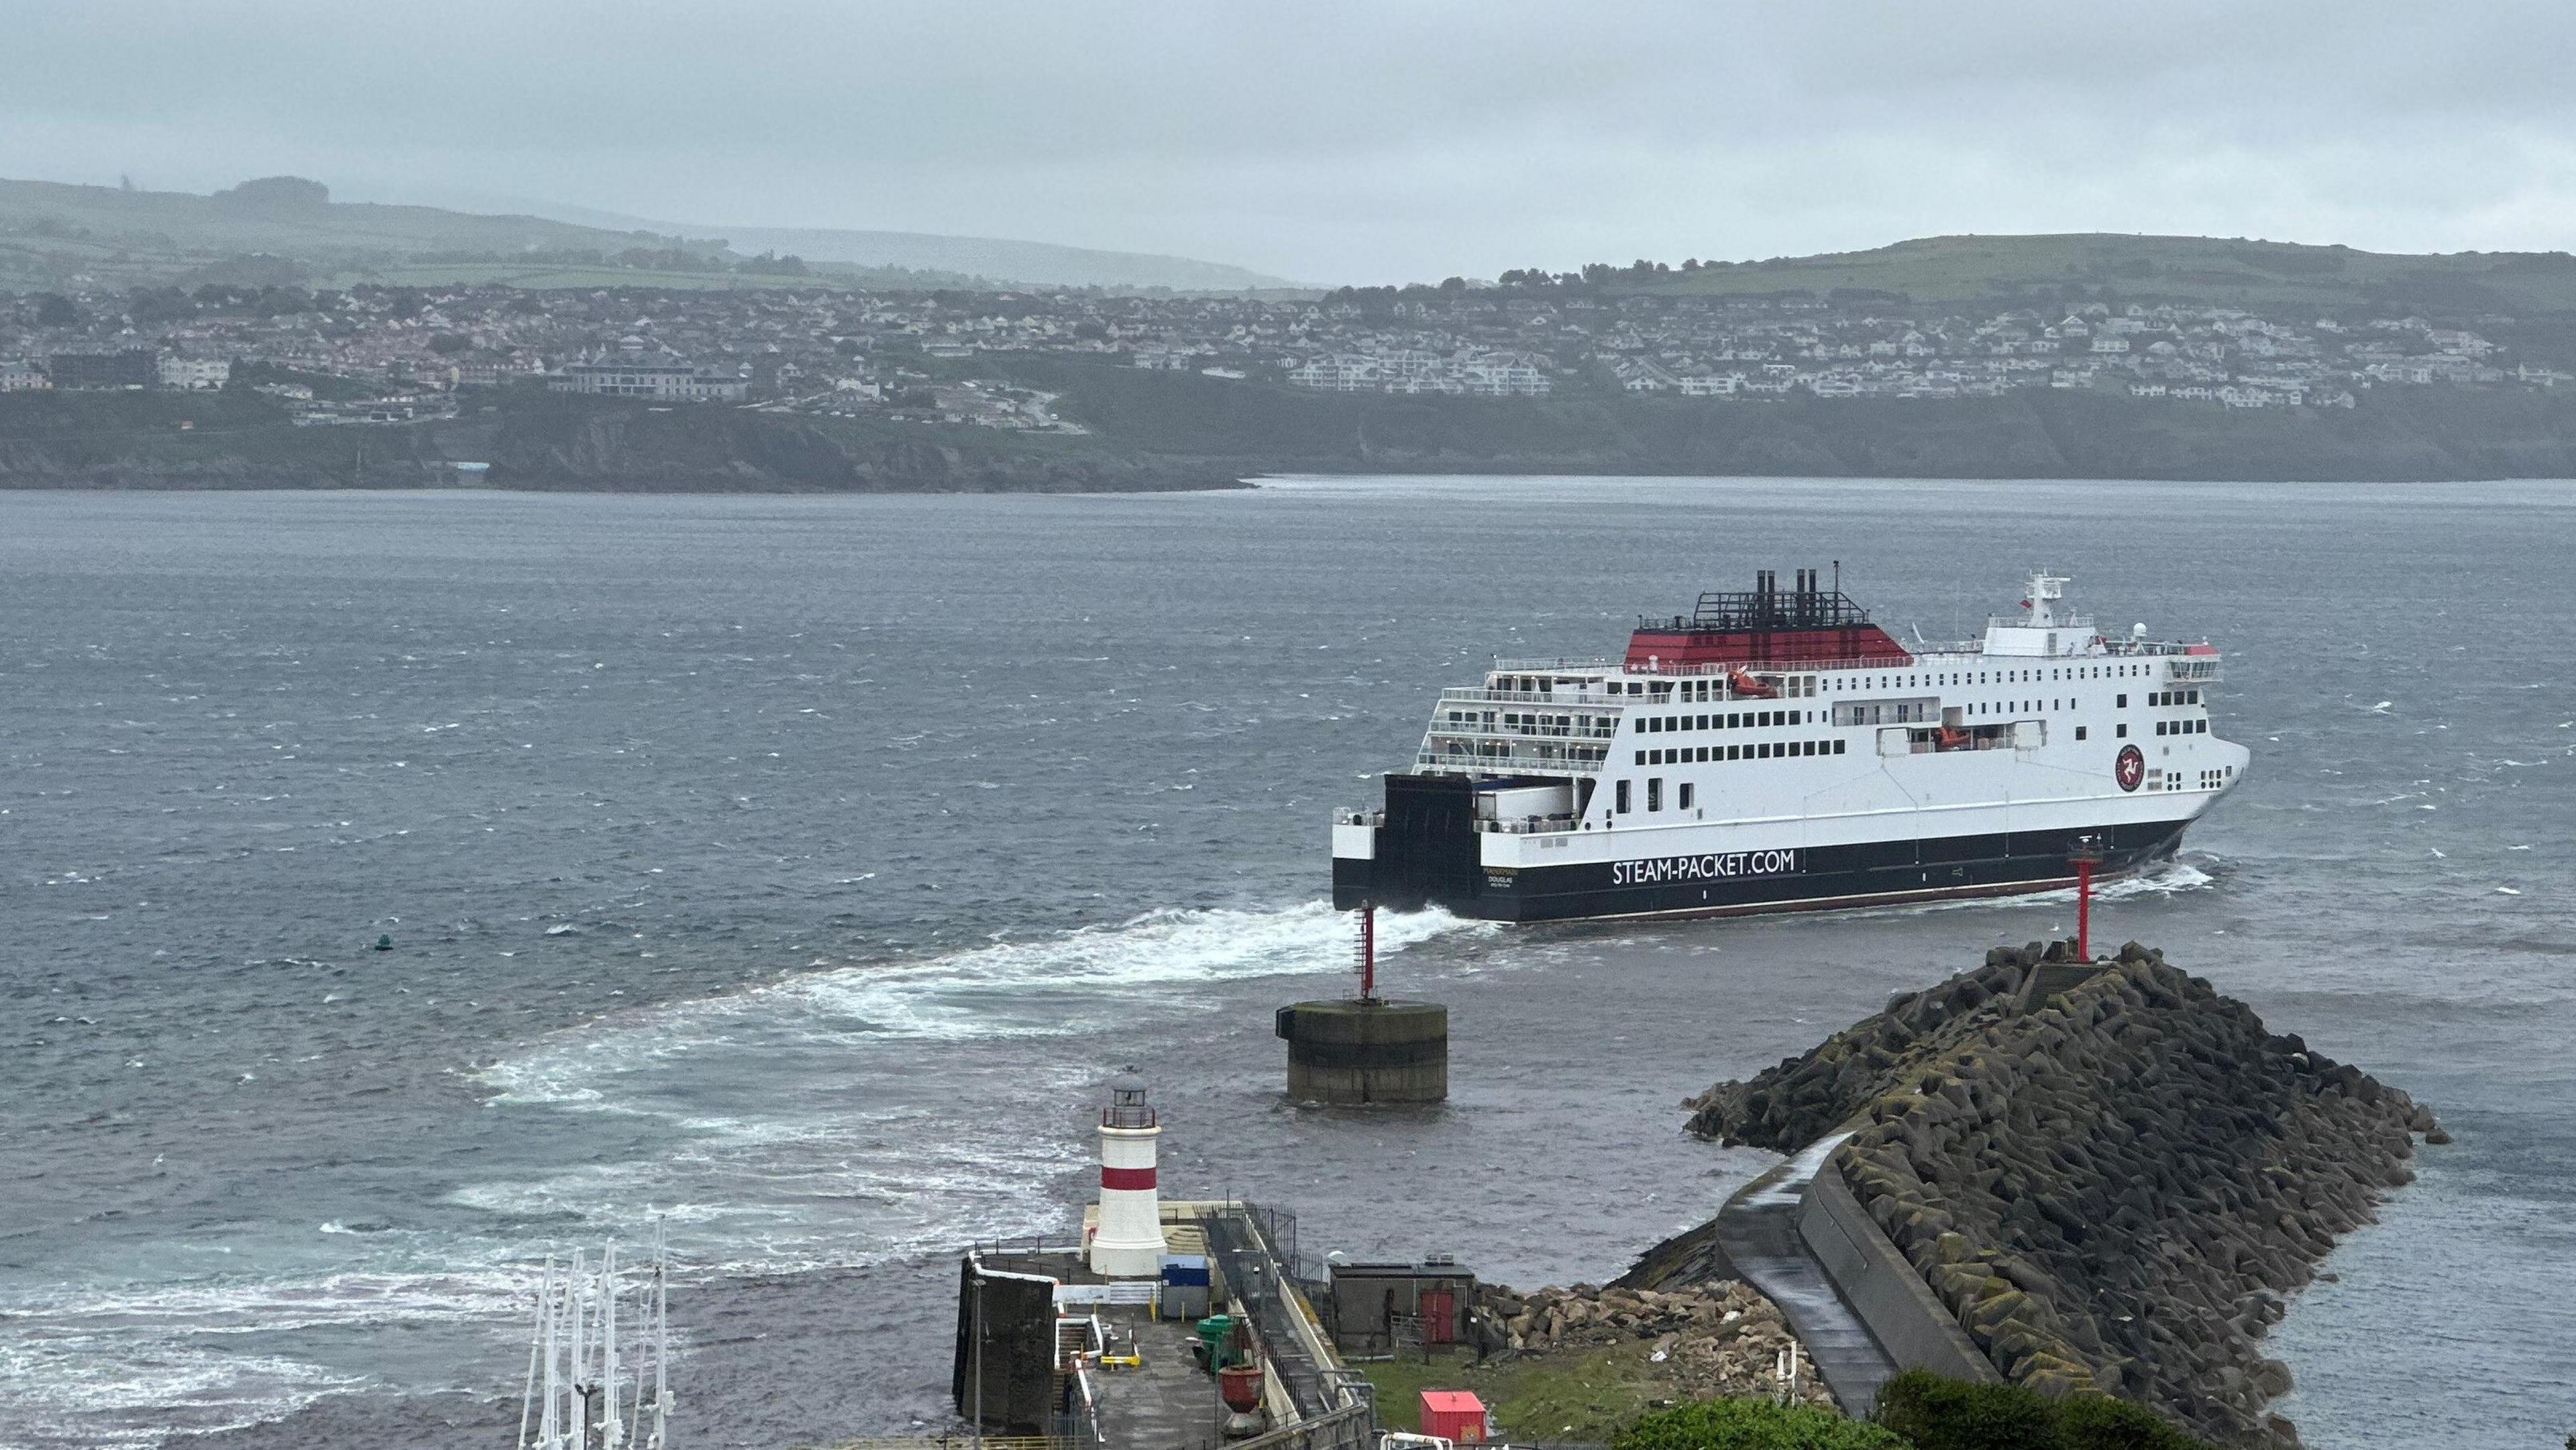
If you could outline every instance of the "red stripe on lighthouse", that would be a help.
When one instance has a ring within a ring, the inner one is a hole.
[[[1155,1167],[1129,1168],[1102,1166],[1100,1180],[1103,1189],[1149,1191],[1156,1189],[1156,1171]]]

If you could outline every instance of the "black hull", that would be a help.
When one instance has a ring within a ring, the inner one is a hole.
[[[1334,860],[1334,904],[1345,911],[1370,903],[1398,911],[1436,905],[1462,917],[1523,923],[1612,918],[1717,916],[1847,908],[2046,891],[2074,885],[2069,853],[2087,835],[2104,849],[2097,880],[2125,874],[2176,852],[2188,819],[1987,835],[1913,839],[1720,856],[1685,857],[1488,872],[1479,865],[1472,821],[1472,789],[1431,778],[1391,777],[1386,824],[1376,831],[1375,860]]]

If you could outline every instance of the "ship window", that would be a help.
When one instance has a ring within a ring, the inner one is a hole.
[[[1728,761],[1739,761],[1741,757],[1742,746],[1732,745],[1725,747],[1724,759]]]
[[[1625,813],[1631,811],[1631,782],[1625,778],[1615,781],[1615,799],[1614,812]]]
[[[2128,696],[2124,693],[2115,696],[2115,705],[2119,708],[2126,708],[2128,704]]]
[[[1694,785],[1690,783],[1682,783],[1677,787],[1676,808],[1686,810],[1692,807],[1694,799]]]
[[[1646,809],[1651,812],[1662,810],[1663,786],[1663,779],[1659,777],[1650,777],[1646,784]]]
[[[2128,726],[2124,722],[2116,726],[2116,738],[2127,738]]]
[[[2186,692],[2186,703],[2196,705],[2200,703],[2200,693],[2197,689]]]
[[[1724,717],[1725,723],[1725,728],[1740,728],[1742,721],[1741,713],[1729,713]]]
[[[2161,720],[2156,722],[2156,734],[2160,736],[2166,734],[2167,722]]]
[[[1696,728],[1703,730],[1711,728],[1710,722],[1711,718],[1708,714],[1702,714],[1695,717],[1696,723]]]
[[[1834,741],[1833,754],[1840,755],[1846,753],[1847,740],[1838,738]]]
[[[2087,737],[2087,727],[2080,725],[2075,727],[2074,738],[2078,741],[2084,741]]]
[[[1641,766],[1646,763],[1646,756],[1647,752],[1640,750],[1635,752],[1635,764]]]
[[[1711,747],[1695,747],[1693,757],[1696,762],[1708,762],[1711,757]]]

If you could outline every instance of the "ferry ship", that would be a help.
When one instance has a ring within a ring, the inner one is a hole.
[[[2067,604],[2067,576],[2035,573],[2016,612],[1988,619],[1982,638],[1953,645],[1903,645],[1841,591],[1801,568],[1787,591],[1764,569],[1752,591],[1703,593],[1691,615],[1640,621],[1622,659],[1497,660],[1480,685],[1442,690],[1412,769],[1385,775],[1383,808],[1339,811],[1332,826],[1335,906],[1441,907],[1464,917],[1508,921],[1703,916],[1862,906],[2029,892],[2072,886],[2080,852],[2105,879],[2172,856],[2188,826],[2242,780],[2251,752],[2212,734],[2208,699],[2222,662],[2214,645],[2107,636]]]

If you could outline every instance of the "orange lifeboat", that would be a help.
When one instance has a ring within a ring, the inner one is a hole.
[[[1739,696],[1754,698],[1773,698],[1778,694],[1776,686],[1757,679],[1738,666],[1729,670],[1728,683],[1730,691]]]

